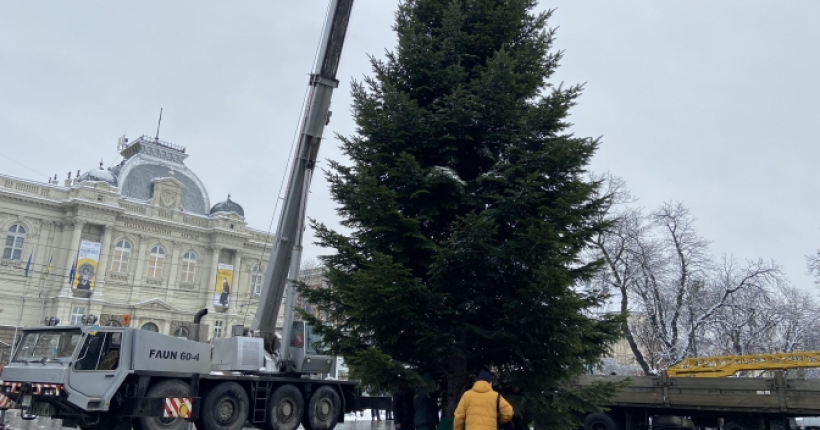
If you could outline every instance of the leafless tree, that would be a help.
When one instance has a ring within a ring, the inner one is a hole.
[[[709,340],[702,343],[711,347],[701,349],[701,355],[736,355],[760,353],[770,344],[769,340],[773,337],[780,318],[776,309],[767,305],[772,299],[771,294],[766,290],[748,289],[732,295],[726,302],[722,308],[716,311],[706,329],[702,337]]]
[[[806,260],[807,266],[809,273],[815,276],[815,282],[820,286],[820,250],[818,250],[815,255],[806,256]]]
[[[721,312],[738,295],[754,291],[767,291],[781,279],[780,271],[774,264],[758,261],[740,265],[731,257],[715,260],[709,252],[709,243],[697,234],[694,217],[682,203],[667,203],[647,214],[630,204],[623,180],[607,176],[600,179],[607,185],[601,188],[611,199],[611,205],[600,215],[611,222],[611,228],[594,238],[592,258],[601,258],[605,266],[593,284],[621,300],[619,312],[630,317],[624,327],[624,335],[638,363],[646,373],[652,373],[686,357],[698,354],[698,341],[714,331],[710,326]],[[731,322],[727,317],[720,321]]]
[[[599,214],[599,222],[606,221],[612,224],[609,229],[598,234],[593,240],[593,248],[590,258],[603,260],[605,266],[594,283],[603,294],[616,297],[618,302],[617,310],[624,318],[622,331],[636,360],[646,374],[650,369],[636,339],[628,318],[633,310],[630,301],[631,286],[640,273],[639,263],[633,252],[636,243],[642,242],[642,234],[645,229],[642,215],[639,209],[630,208],[626,205],[634,202],[625,183],[622,179],[609,174],[605,174],[594,179],[601,184],[600,192],[608,203]]]
[[[809,292],[787,285],[780,288],[776,298],[771,305],[776,308],[779,318],[779,322],[771,340],[771,347],[765,352],[787,352],[813,350],[820,348],[820,342],[818,342],[818,330],[820,330],[820,316],[817,312],[820,308],[814,295]]]
[[[767,263],[760,261],[740,267],[735,260],[724,258],[715,275],[717,280],[725,286],[745,284],[745,287],[726,297],[722,306],[713,313],[704,330],[705,344],[710,347],[702,349],[699,355],[735,355],[763,353],[781,351],[783,325],[789,315],[783,304],[784,294],[790,288],[785,285],[774,263]],[[719,297],[711,297],[709,301],[719,300]]]

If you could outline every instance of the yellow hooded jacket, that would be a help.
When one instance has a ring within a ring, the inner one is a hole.
[[[454,417],[454,430],[462,430],[466,422],[466,430],[498,430],[498,423],[508,423],[513,417],[513,408],[502,396],[499,400],[498,393],[494,391],[488,382],[480,380],[474,384],[472,389],[464,393],[458,404]]]

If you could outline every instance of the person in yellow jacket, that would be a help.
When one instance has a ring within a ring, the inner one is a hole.
[[[482,370],[478,375],[478,380],[471,389],[464,393],[459,402],[454,415],[454,430],[463,430],[466,423],[466,430],[498,430],[498,426],[512,420],[514,414],[512,406],[492,388],[491,384],[493,377],[489,372]]]

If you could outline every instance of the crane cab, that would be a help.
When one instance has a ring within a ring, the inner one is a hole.
[[[330,355],[325,353],[321,348],[322,337],[314,333],[312,328],[304,321],[293,321],[291,326],[288,352],[293,366],[295,367],[295,371],[301,373],[329,373],[331,369],[334,358]]]

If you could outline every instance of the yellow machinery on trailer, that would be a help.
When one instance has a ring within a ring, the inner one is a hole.
[[[811,351],[807,352],[780,353],[766,354],[738,355],[694,358],[686,359],[670,367],[666,372],[669,377],[699,377],[703,378],[726,377],[734,376],[737,372],[746,371],[773,371],[820,367],[820,351]]]

